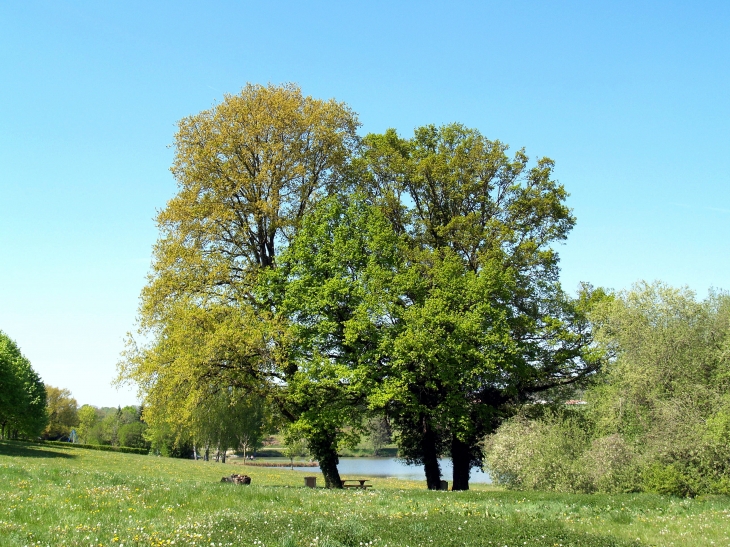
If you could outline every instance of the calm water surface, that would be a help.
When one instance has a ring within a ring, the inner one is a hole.
[[[360,457],[358,458],[339,458],[338,471],[344,475],[357,475],[387,478],[395,478],[411,480],[425,480],[423,465],[407,465],[394,458],[370,458]],[[476,468],[471,471],[470,483],[492,483],[489,475]],[[443,479],[452,482],[452,468],[451,461],[447,459],[439,459]],[[320,471],[318,467],[294,467],[295,470],[312,473]]]

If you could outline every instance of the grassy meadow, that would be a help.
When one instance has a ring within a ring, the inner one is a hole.
[[[0,441],[0,546],[164,546],[168,545],[329,547],[342,546],[517,546],[730,545],[730,497],[685,499],[648,495],[569,495],[538,493],[506,492],[479,485],[469,492],[428,492],[422,483],[397,480],[373,479],[374,489],[337,491],[303,488],[303,472],[202,462]],[[252,476],[252,486],[219,483],[221,477],[236,472]]]

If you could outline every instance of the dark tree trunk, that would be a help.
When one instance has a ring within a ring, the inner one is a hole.
[[[204,461],[209,461],[210,448],[208,444],[206,444],[205,447],[204,457]]]
[[[435,433],[425,417],[422,418],[423,428],[423,435],[421,440],[422,444],[422,455],[428,490],[441,490],[441,472],[438,460],[437,441],[436,433]]]
[[[343,488],[337,465],[339,461],[336,449],[336,436],[335,432],[318,432],[308,440],[310,451],[319,463],[320,469],[324,476],[326,488]]]
[[[325,486],[328,488],[343,488],[342,483],[337,466],[339,460],[335,450],[333,449],[324,457],[320,456],[319,461],[319,465],[325,480]]]
[[[469,482],[472,460],[470,446],[453,435],[451,446],[451,456],[453,468],[453,481],[452,490],[469,490]]]

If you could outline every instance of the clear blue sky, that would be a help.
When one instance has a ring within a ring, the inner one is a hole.
[[[364,133],[394,127],[407,136],[418,125],[458,121],[535,155],[556,160],[556,175],[567,189],[579,223],[561,252],[564,287],[574,289],[581,280],[620,290],[641,279],[688,285],[704,297],[709,287],[728,288],[730,200],[730,2],[561,1],[395,2],[35,2],[0,3],[0,328],[15,339],[47,384],[70,388],[79,402],[106,406],[135,403],[135,394],[110,387],[125,332],[134,330],[137,299],[149,267],[151,247],[157,234],[152,218],[176,190],[169,168],[176,120],[214,105],[226,93],[237,93],[245,83],[297,82],[308,95],[345,101],[360,115]]]

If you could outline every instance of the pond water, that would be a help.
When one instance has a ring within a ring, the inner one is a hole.
[[[411,480],[425,480],[423,465],[408,465],[394,458],[377,458],[357,457],[355,458],[339,458],[338,469],[341,475],[357,475],[387,478],[395,478]],[[489,475],[477,468],[471,470],[470,482],[477,483],[492,483]],[[452,483],[452,467],[450,459],[439,459],[443,479]],[[295,467],[295,470],[312,473],[320,471],[318,467]]]

